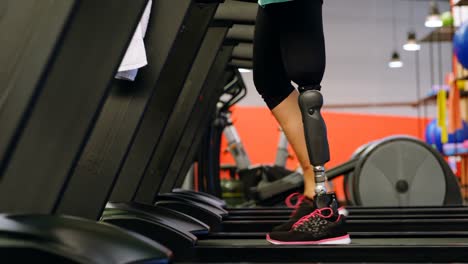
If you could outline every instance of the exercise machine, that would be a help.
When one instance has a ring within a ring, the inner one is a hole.
[[[271,202],[271,199],[265,199],[265,192],[270,192],[268,198],[274,197],[275,200],[284,200],[284,194],[292,189],[299,191],[302,187],[303,176],[300,172],[288,170],[286,167],[287,160],[290,156],[288,149],[288,142],[283,132],[280,129],[280,138],[278,144],[276,159],[274,165],[252,165],[249,157],[244,147],[241,139],[235,127],[231,118],[231,107],[244,98],[247,92],[241,76],[237,69],[232,69],[233,78],[224,88],[224,92],[217,105],[216,113],[216,117],[204,136],[204,140],[200,148],[200,153],[197,174],[199,183],[206,183],[206,186],[199,184],[199,190],[209,193],[217,197],[221,197],[221,190],[219,178],[221,171],[228,171],[231,181],[239,176],[243,199],[241,206],[246,206],[246,204],[257,205],[263,205]],[[235,161],[235,165],[228,165],[222,164],[218,166],[220,162],[221,141],[223,134],[226,139],[228,144],[227,149],[231,154]],[[272,183],[286,177],[285,183],[277,188],[267,188]]]
[[[454,206],[463,204],[458,180],[442,156],[431,147],[418,139],[406,136],[391,136],[365,145],[357,149],[349,161],[330,169],[327,175],[328,179],[332,180],[340,176],[344,176],[344,187],[347,205],[364,206],[370,207],[375,206],[389,207],[410,206]],[[289,181],[288,177],[268,184],[258,195],[265,201],[271,200],[275,192]],[[289,194],[295,192],[296,188],[284,191]]]
[[[119,228],[87,219],[56,214],[56,207],[60,202],[75,163],[107,95],[116,70],[122,59],[147,1],[143,0],[116,2],[111,0],[95,1],[91,0],[73,1],[26,1],[4,0],[0,6],[3,12],[0,18],[2,71],[3,84],[0,89],[1,105],[0,173],[1,177],[0,227],[2,244],[0,253],[5,262],[24,263],[32,262],[47,263],[124,263],[147,262],[169,263],[171,252],[156,242]]]

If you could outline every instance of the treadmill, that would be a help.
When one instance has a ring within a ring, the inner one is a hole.
[[[177,102],[208,27],[220,1],[194,0],[160,0],[154,1],[145,41],[148,65],[140,70],[135,82],[129,82],[114,80],[111,93],[106,102],[81,156],[73,173],[74,177],[67,188],[62,204],[57,208],[60,213],[80,216],[98,220],[110,196],[117,200],[126,200],[127,193],[123,193],[119,190],[126,186],[135,186],[139,183],[130,181],[132,175],[137,175],[144,170],[144,160],[141,156],[152,152],[152,142],[156,141],[172,111],[172,106]],[[81,196],[84,187],[90,188],[88,196]],[[87,207],[77,206],[88,203]]]
[[[168,166],[175,152],[174,146],[178,145],[182,148],[177,151],[185,153],[185,149],[189,149],[192,144],[192,138],[186,137],[181,141],[185,127],[193,124],[186,124],[192,114],[198,112],[197,104],[206,105],[213,105],[221,94],[223,90],[217,85],[232,52],[233,45],[224,42],[225,37],[232,23],[221,19],[215,19],[208,28],[199,51],[176,102],[170,105],[167,118],[156,117],[152,119],[152,123],[159,122],[165,122],[161,125],[147,128],[141,139],[143,142],[156,141],[153,151],[146,154],[130,149],[127,159],[122,163],[128,163],[131,155],[138,155],[140,163],[146,160],[148,164],[143,164],[132,169],[144,172],[139,175],[138,173],[130,174],[120,174],[110,199],[113,203],[109,205],[104,215],[112,214],[113,209],[127,209],[133,205],[136,208],[146,205],[152,207],[155,196],[154,188],[159,188],[163,181],[153,182],[161,178],[154,177],[153,173],[166,173],[165,170],[171,170],[177,166]],[[160,104],[154,104],[155,111],[160,108]],[[166,198],[170,201],[170,197],[160,196],[160,201]],[[167,100],[165,96],[161,96],[158,100]],[[171,92],[167,90],[160,90],[164,93]],[[168,151],[159,151],[159,149],[167,149]],[[206,230],[207,226],[203,225],[202,229]],[[169,201],[167,205],[175,205]],[[159,138],[153,139],[156,134]],[[161,205],[159,208],[168,208]]]
[[[409,262],[420,261],[461,261],[466,258],[466,250],[468,239],[462,232],[446,230],[449,227],[442,227],[437,234],[421,231],[415,231],[401,230],[389,233],[383,238],[372,232],[362,232],[361,237],[353,237],[353,244],[344,246],[325,246],[309,247],[305,246],[297,247],[292,246],[282,247],[268,245],[264,238],[258,239],[230,239],[214,231],[216,220],[222,219],[224,213],[222,209],[182,197],[176,193],[165,193],[158,188],[167,184],[168,188],[172,187],[173,175],[160,173],[160,168],[167,168],[168,164],[164,162],[159,162],[159,158],[174,153],[182,153],[180,146],[184,139],[171,138],[170,144],[159,143],[154,154],[158,159],[152,157],[152,164],[146,165],[147,173],[134,177],[134,181],[152,183],[141,185],[132,196],[136,198],[132,201],[119,201],[109,204],[101,220],[121,226],[161,242],[173,250],[176,260],[187,261],[212,262],[246,262],[250,261],[265,262],[284,262],[337,261],[388,261],[392,262],[401,261]],[[173,115],[162,134],[192,136],[200,131],[186,131],[182,134],[176,130],[173,134],[167,129],[198,128],[191,119],[184,118],[179,122],[188,121],[188,124],[176,124],[178,115]],[[209,222],[200,221],[201,217],[209,213],[212,209],[220,218],[212,217],[205,220]],[[191,117],[197,116],[204,120],[207,112],[195,111],[191,110]],[[187,113],[177,111],[187,106],[178,102],[175,106],[174,113]],[[171,163],[180,162],[180,157],[174,156]],[[196,67],[193,71],[205,70],[209,68]],[[207,51],[202,46],[199,55]],[[174,212],[180,212],[175,219]],[[185,102],[189,98],[180,98]],[[144,177],[153,177],[145,181]],[[460,229],[466,226],[463,222]],[[172,213],[164,214],[165,210]],[[148,192],[152,188],[154,192]]]
[[[100,219],[105,206],[113,190],[118,190],[119,180],[126,180],[122,175],[122,171],[131,155],[138,155],[134,150],[146,145],[135,145],[140,142],[144,143],[148,135],[152,137],[157,135],[148,130],[156,128],[156,132],[166,126],[166,122],[173,113],[172,106],[180,100],[181,91],[190,91],[193,74],[191,70],[196,55],[210,24],[219,2],[213,1],[181,0],[177,2],[170,0],[161,0],[154,3],[147,34],[148,59],[149,65],[141,69],[134,83],[114,80],[110,96],[107,99],[87,142],[67,183],[62,189],[61,198],[56,205],[56,213],[95,220]],[[182,214],[159,207],[158,213],[172,216],[172,221],[177,222],[177,218],[186,218]],[[200,231],[205,232],[205,226]],[[158,233],[158,237],[165,234]],[[113,213],[117,211],[110,209]]]
[[[171,252],[159,244],[144,237],[112,226],[80,218],[56,215],[56,205],[61,199],[63,188],[69,179],[69,174],[81,149],[109,91],[109,85],[119,65],[147,2],[143,0],[117,3],[111,0],[95,1],[91,0],[71,1],[26,1],[6,0],[0,5],[7,10],[2,15],[0,22],[2,45],[0,56],[3,66],[3,84],[0,90],[1,100],[0,123],[1,198],[0,204],[1,256],[10,262],[73,263],[112,263],[147,262],[168,263]]]
[[[79,133],[83,140],[79,149],[70,150],[70,155],[75,153],[70,161],[73,165],[58,184],[57,196],[53,203],[53,214],[68,215],[72,219],[83,219],[82,229],[86,229],[92,223],[100,218],[112,190],[118,191],[112,195],[118,195],[120,180],[127,180],[122,176],[126,165],[132,156],[140,154],[137,150],[148,145],[151,138],[162,134],[163,128],[173,123],[168,118],[181,114],[173,111],[173,104],[185,107],[184,99],[191,98],[193,92],[217,80],[211,80],[206,72],[211,70],[214,61],[222,58],[226,65],[232,48],[228,45],[221,47],[230,23],[221,22],[211,23],[220,1],[180,0],[176,2],[169,0],[161,0],[154,3],[147,35],[149,65],[140,70],[137,79],[134,83],[111,80],[117,67],[108,72],[106,91],[111,88],[109,96],[103,99],[102,112],[93,112],[93,128]],[[113,259],[102,259],[103,263],[116,263],[131,262],[132,255],[144,256],[147,261],[159,258],[158,263],[167,263],[172,256],[172,252],[159,244],[131,231],[127,243],[120,237],[106,235],[116,247],[111,251]],[[160,207],[154,210],[156,215],[171,216],[171,222],[192,222],[200,227],[197,234],[207,233],[208,226],[197,220],[175,211]],[[95,226],[96,234],[91,238],[95,240],[93,244],[86,240],[91,246],[97,243],[109,243],[100,238],[103,234]],[[111,253],[104,250],[94,253],[89,250],[84,252],[92,258]],[[112,225],[100,223],[110,234],[109,229],[124,231]],[[207,43],[202,54],[210,57],[199,57],[197,53],[203,43]],[[105,212],[117,215],[118,211],[111,208]],[[61,145],[67,145],[69,138],[64,136]],[[107,40],[114,39],[110,33],[102,37]],[[195,69],[202,69],[205,75],[199,75]],[[43,183],[51,184],[51,180],[43,178]],[[119,62],[119,56],[113,56],[114,61]],[[139,205],[135,204],[131,210],[139,209]],[[165,233],[155,233],[157,239]],[[89,91],[97,88],[93,85],[89,87]],[[126,255],[121,259],[113,255]],[[57,158],[60,153],[56,153],[51,159]],[[214,95],[205,92],[207,98]],[[213,100],[200,100],[204,102],[213,102]],[[218,72],[223,67],[215,67]],[[130,182],[136,186],[139,182]],[[85,114],[77,112],[80,116]]]

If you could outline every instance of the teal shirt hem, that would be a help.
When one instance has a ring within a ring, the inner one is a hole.
[[[291,0],[258,0],[258,4],[261,6],[264,6],[268,4],[279,3],[293,1]]]

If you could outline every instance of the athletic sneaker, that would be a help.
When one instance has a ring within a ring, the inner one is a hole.
[[[289,231],[292,227],[300,218],[313,212],[316,208],[315,204],[313,200],[300,193],[293,193],[287,197],[285,201],[286,205],[290,208],[294,208],[294,210],[290,216],[290,219],[286,222],[280,225],[273,228],[273,231]],[[296,198],[296,203],[291,202]]]
[[[317,208],[317,207],[313,200],[300,193],[293,193],[286,198],[285,202],[288,207],[296,209],[292,213],[288,221],[280,225],[273,228],[273,232],[280,231],[287,231],[291,230],[292,226],[301,218],[305,216],[314,212]],[[340,214],[347,216],[347,212],[344,207],[340,207],[338,210]],[[291,202],[296,199],[295,203]]]
[[[327,208],[317,209],[312,213],[305,216],[298,220],[292,227],[290,231],[280,231],[268,233],[266,238],[268,242],[277,245],[313,245],[336,244],[350,244],[351,240],[349,235],[344,228],[345,220],[345,216],[340,214],[336,214],[332,208],[325,207]]]

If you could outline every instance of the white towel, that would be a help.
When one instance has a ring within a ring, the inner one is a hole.
[[[151,12],[152,0],[150,0],[147,5],[134,34],[129,46],[118,70],[116,77],[118,79],[122,79],[132,81],[134,81],[137,75],[139,69],[147,65],[148,64],[147,59],[145,46],[144,41],[144,37],[145,37]]]

